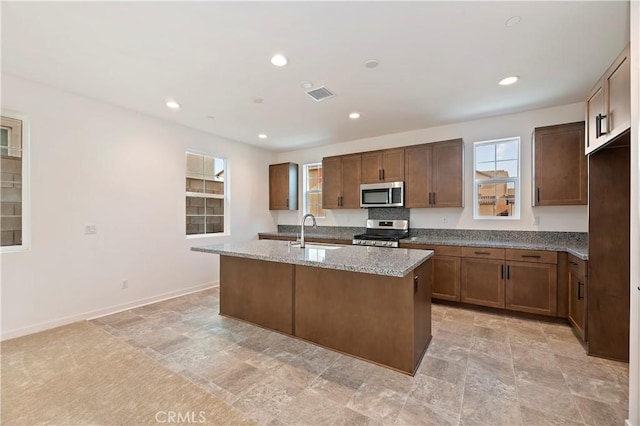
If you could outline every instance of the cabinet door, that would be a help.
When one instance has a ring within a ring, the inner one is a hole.
[[[460,302],[460,266],[461,262],[459,257],[442,256],[436,255],[433,258],[433,276],[432,297],[435,299],[440,299]]]
[[[431,177],[431,170],[432,144],[424,144],[405,149],[405,208],[423,208],[430,207]]]
[[[405,177],[404,162],[404,147],[399,149],[393,149],[382,151],[382,180],[386,182],[391,182],[404,181]]]
[[[560,125],[536,128],[534,134],[534,205],[587,205],[587,175],[586,158],[584,154],[585,122],[578,122]]]
[[[297,210],[297,165],[289,163],[269,165],[269,210]]]
[[[586,126],[587,132],[585,152],[587,154],[593,151],[604,144],[606,141],[606,134],[600,134],[597,130],[598,122],[597,117],[605,114],[605,103],[604,86],[601,80],[597,86],[592,90],[591,94],[586,103]]]
[[[342,156],[342,162],[341,171],[342,175],[341,184],[341,194],[340,207],[345,208],[356,209],[360,208],[360,193],[361,171],[361,154],[355,154]]]
[[[377,183],[382,181],[382,155],[381,151],[376,151],[372,152],[367,152],[362,154],[361,159],[361,163],[362,183]]]
[[[504,273],[505,265],[503,260],[497,260],[474,258],[463,258],[461,261],[461,302],[499,308],[504,308],[505,304],[504,291],[505,291],[504,278]]]
[[[557,311],[557,266],[552,264],[521,262],[507,262],[506,281],[505,287],[506,299],[506,308],[512,310],[532,313],[551,316],[555,316]]]
[[[463,142],[460,138],[459,140],[435,143],[433,145],[432,168],[432,207],[463,207]]]
[[[610,140],[618,136],[630,127],[630,72],[629,49],[628,46],[616,60],[605,77],[606,97],[608,108],[608,116],[607,123],[608,129],[607,139]]]
[[[570,267],[569,272],[569,312],[568,319],[574,328],[577,334],[584,340],[586,340],[586,302],[587,286],[586,277],[581,275],[576,271]]]
[[[341,157],[325,157],[322,162],[322,205],[323,209],[336,209],[340,206],[342,166],[342,161]]]

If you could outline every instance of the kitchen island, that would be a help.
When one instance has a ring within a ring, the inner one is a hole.
[[[191,248],[195,251],[220,255],[220,314],[253,323],[413,375],[431,339],[431,303],[432,251],[407,249],[309,244],[304,248],[283,241],[262,240],[236,244],[223,244]]]

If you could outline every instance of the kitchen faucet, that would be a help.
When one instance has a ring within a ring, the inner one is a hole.
[[[313,214],[309,213],[309,214],[304,215],[301,222],[301,228],[300,247],[303,248],[305,247],[304,230],[305,222],[307,218],[307,217],[311,217],[313,222],[313,227],[317,229],[317,224],[316,219]]]

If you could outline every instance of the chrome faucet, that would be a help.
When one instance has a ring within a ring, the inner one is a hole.
[[[313,227],[317,229],[317,224],[316,219],[313,214],[308,214],[304,215],[301,222],[301,231],[300,236],[301,234],[300,241],[300,247],[303,248],[305,247],[304,230],[305,222],[308,217],[311,217],[313,222]]]

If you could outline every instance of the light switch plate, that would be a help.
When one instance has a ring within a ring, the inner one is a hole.
[[[84,230],[85,235],[92,235],[97,234],[97,225],[85,225],[85,232]]]

